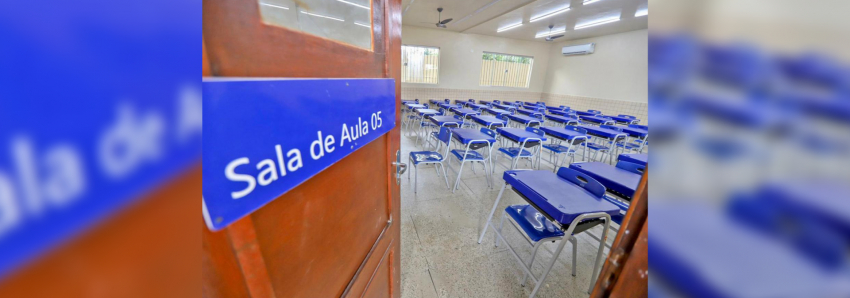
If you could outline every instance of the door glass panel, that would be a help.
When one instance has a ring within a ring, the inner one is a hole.
[[[287,28],[330,39],[361,48],[372,50],[372,43],[371,0],[258,0],[261,16],[264,23]]]

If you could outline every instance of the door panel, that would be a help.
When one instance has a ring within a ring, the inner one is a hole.
[[[205,231],[206,258],[228,261],[237,260],[245,286],[252,297],[399,297],[400,279],[399,260],[399,189],[395,182],[395,167],[390,165],[399,149],[399,124],[391,132],[377,139],[251,214],[219,232]],[[204,33],[205,75],[237,77],[396,78],[396,110],[400,102],[400,49],[401,19],[400,0],[376,0],[372,1],[373,47],[371,51],[261,22],[257,0],[204,0]],[[233,270],[233,266],[209,266],[205,265],[205,276],[232,276],[215,270]],[[224,247],[218,233],[227,233],[230,247]],[[208,291],[216,292],[217,286],[205,285]],[[219,256],[230,254],[231,258]],[[220,294],[208,292],[209,296]]]
[[[390,216],[387,201],[386,180],[377,180],[373,178],[383,176],[389,167],[383,159],[377,158],[386,154],[386,143],[377,139],[254,213],[252,217],[256,231],[257,241],[267,266],[270,278],[277,297],[339,297],[386,226]]]
[[[373,274],[367,287],[360,297],[372,297],[376,298],[389,297],[392,290],[391,283],[390,285],[392,271],[391,266],[391,261],[393,258],[394,252],[391,250],[393,246],[390,246],[381,259],[378,267]]]

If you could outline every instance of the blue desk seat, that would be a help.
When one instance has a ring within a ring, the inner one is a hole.
[[[505,218],[510,218],[515,227],[523,232],[533,244],[534,248],[530,261],[522,260],[510,244],[506,243],[509,250],[522,267],[525,275],[522,284],[529,276],[536,285],[531,293],[530,298],[534,297],[547,277],[567,242],[573,243],[573,275],[576,275],[577,241],[573,235],[580,233],[596,225],[604,224],[602,239],[606,240],[611,216],[619,214],[618,207],[603,199],[605,189],[600,183],[587,175],[568,168],[560,168],[557,174],[546,171],[531,171],[509,170],[504,173],[505,186],[500,190],[478,242],[481,243],[503,194],[508,185],[530,205],[514,205],[506,208],[499,228],[494,228],[496,236],[496,246],[504,239],[502,228]],[[542,243],[561,240],[545,268],[542,276],[538,279],[531,271],[537,252]],[[591,274],[591,287],[595,284],[597,271],[601,265],[604,241],[600,240],[598,246],[594,268]]]
[[[466,152],[465,150],[455,149],[450,151],[454,156],[460,160],[473,161],[481,161],[485,160],[485,159],[484,155],[476,151],[470,151]]]
[[[517,147],[511,147],[503,146],[499,148],[499,151],[508,156],[512,161],[510,169],[514,169],[517,163],[520,158],[526,158],[533,162],[533,157],[535,156],[535,152],[539,152],[539,148],[532,152],[523,148],[532,148],[537,146],[547,140],[542,130],[535,128],[528,127],[524,129],[518,128],[498,128],[496,131],[507,139],[519,144],[521,145]]]
[[[498,149],[499,151],[504,153],[512,158],[516,158],[517,156],[522,157],[532,157],[533,155],[530,151],[516,147],[502,147]]]
[[[409,153],[409,160],[414,169],[413,171],[416,178],[414,181],[414,192],[418,192],[418,166],[421,164],[433,164],[440,167],[442,169],[443,175],[447,188],[449,187],[447,176],[443,162],[448,151],[452,133],[448,127],[441,127],[439,132],[436,137],[438,141],[445,145],[446,152],[442,154],[435,151],[417,151]],[[410,178],[410,171],[408,171],[408,181]],[[439,177],[439,170],[438,172],[437,171]]]
[[[540,128],[547,136],[552,136],[552,143],[543,145],[543,148],[550,151],[550,161],[553,165],[553,170],[557,170],[566,161],[568,156],[570,159],[570,163],[572,163],[577,149],[583,144],[587,144],[588,136],[585,128],[571,126],[557,127],[544,126]],[[586,159],[587,146],[584,149]],[[559,158],[563,155],[565,155],[564,159]],[[564,143],[567,145],[562,145]]]
[[[440,153],[432,151],[416,151],[414,152],[410,152],[410,158],[414,164],[418,165],[419,163],[438,162],[442,161],[443,157]]]
[[[573,153],[577,152],[573,149],[570,149],[570,147],[561,145],[559,144],[544,144],[543,146],[544,148],[560,154],[561,153]]]
[[[547,219],[540,213],[530,205],[513,205],[507,207],[505,210],[506,214],[512,218],[532,241],[537,242],[543,239],[557,237],[562,237],[565,235],[563,231],[558,228]]]
[[[454,139],[466,146],[464,150],[455,149],[451,151],[452,155],[460,162],[460,168],[457,172],[457,177],[455,185],[451,192],[453,192],[457,189],[465,162],[482,162],[487,178],[488,186],[492,184],[490,178],[492,171],[492,167],[488,156],[492,154],[492,146],[496,141],[495,137],[496,133],[490,129],[482,128],[480,130],[460,128],[456,128],[452,130]],[[486,157],[481,153],[475,150],[481,149],[486,147],[488,155]],[[474,163],[473,170],[474,172]]]

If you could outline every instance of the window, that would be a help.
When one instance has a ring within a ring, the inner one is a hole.
[[[530,76],[532,71],[533,57],[503,54],[484,52],[482,59],[482,64],[480,82],[480,86],[496,86],[529,88]]]
[[[409,83],[414,83],[437,84],[439,73],[439,48],[433,47],[416,46],[402,45],[402,82]]]

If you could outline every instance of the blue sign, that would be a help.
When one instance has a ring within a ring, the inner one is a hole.
[[[6,277],[16,269],[104,221],[190,169],[201,165],[202,103],[198,46],[202,34],[200,2],[147,0],[130,9],[111,0],[53,2],[49,10],[35,2],[10,3],[0,10],[0,35],[4,39],[0,48],[0,230],[0,278]],[[155,16],[138,11],[158,11]],[[33,26],[34,16],[38,16],[38,26]],[[62,28],[60,33],[45,28]]]
[[[363,146],[389,132],[395,125],[395,84],[393,79],[305,79],[275,80],[261,79],[257,80],[208,80],[203,82],[203,203],[204,217],[210,230],[218,230],[260,208]]]

